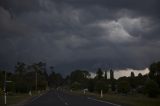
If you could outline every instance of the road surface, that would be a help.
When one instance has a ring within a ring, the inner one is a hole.
[[[67,93],[60,91],[52,90],[54,91],[49,91],[49,92],[38,97],[33,98],[33,99],[23,106],[119,106],[121,105],[111,103],[109,102],[102,101],[95,99],[92,97],[83,96],[75,95]]]

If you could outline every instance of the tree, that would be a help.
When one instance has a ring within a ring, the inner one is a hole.
[[[96,78],[99,80],[103,78],[103,73],[101,69],[100,67],[96,73]]]
[[[112,69],[110,71],[110,79],[113,80],[114,80],[114,73]]]
[[[51,73],[52,72],[54,71],[54,66],[50,66]]]
[[[72,83],[70,88],[73,90],[78,90],[82,88],[80,83],[79,82],[76,82]]]
[[[71,84],[73,84],[75,82],[79,83],[81,86],[81,88],[85,88],[89,87],[87,86],[89,75],[90,77],[90,73],[88,71],[82,70],[76,70],[72,72],[71,71],[70,78]]]
[[[88,84],[88,88],[89,92],[94,92],[95,88],[95,80],[93,79],[89,79],[87,86]]]
[[[135,76],[134,72],[131,72],[130,80],[130,84],[131,88],[136,88],[136,83]]]
[[[62,85],[63,81],[63,78],[61,74],[57,73],[56,73],[53,71],[49,76],[49,80],[48,78],[49,82],[49,86],[52,87],[56,88]]]
[[[129,82],[125,81],[121,81],[118,83],[118,87],[117,88],[119,89],[117,89],[119,93],[123,93],[127,94],[130,90],[130,87]]]
[[[152,63],[149,68],[150,72],[149,73],[149,77],[152,79],[154,79],[156,74],[157,68],[157,63]]]
[[[96,81],[95,85],[95,89],[99,94],[101,91],[102,89],[104,94],[105,93],[108,92],[109,86],[108,88],[108,84],[106,84],[103,80],[100,80]]]
[[[21,62],[17,62],[16,66],[15,67],[15,73],[19,75],[23,75],[24,74],[26,70],[25,71],[26,67],[25,63]]]
[[[146,80],[141,73],[139,73],[136,79],[136,83],[139,87],[140,86],[144,85],[144,81]]]
[[[115,91],[116,89],[115,84],[114,73],[114,72],[111,68],[110,72],[110,76],[111,86],[112,91]]]
[[[1,87],[0,89],[0,96],[4,95],[3,94],[3,91]]]
[[[107,71],[105,71],[104,79],[107,80]]]
[[[32,71],[34,75],[33,74],[32,81],[34,78],[35,82],[35,89],[36,91],[42,89],[46,89],[47,85],[48,87],[48,81],[46,73],[47,74],[45,67],[46,69],[46,64],[42,62],[38,62],[40,63],[35,63],[30,66],[30,68]]]
[[[134,72],[131,72],[131,78],[135,78],[135,76]]]
[[[148,80],[145,85],[145,91],[149,97],[157,97],[159,93],[159,89],[158,85],[155,81],[151,80]]]
[[[71,83],[74,82],[79,82],[80,83],[85,81],[90,75],[88,71],[80,70],[76,70],[72,72],[71,71],[70,80],[71,78]]]
[[[49,76],[48,82],[50,87],[55,87],[56,86],[55,83],[55,72],[53,70]]]
[[[159,85],[160,87],[160,61],[158,62],[152,63],[149,68],[150,72],[149,73],[149,77],[157,82]]]
[[[138,75],[139,80],[140,79],[144,76],[140,73]]]

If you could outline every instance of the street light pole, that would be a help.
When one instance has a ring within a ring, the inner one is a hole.
[[[37,91],[37,83],[38,85],[37,76],[37,71],[36,73],[36,83],[35,81],[36,87],[36,93]]]
[[[7,94],[6,89],[6,72],[5,70],[5,74],[4,87],[4,103],[6,106],[7,102],[7,96],[6,92]]]

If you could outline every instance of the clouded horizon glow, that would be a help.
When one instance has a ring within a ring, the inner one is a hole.
[[[134,72],[135,76],[138,76],[139,72],[140,73],[143,75],[145,75],[149,73],[149,69],[147,68],[140,70],[128,69],[114,70],[114,78],[117,79],[121,77],[125,77],[123,76],[128,77],[131,75],[131,72]],[[93,78],[97,75],[95,74],[97,73],[91,72],[90,73],[91,76],[89,77]],[[107,79],[110,79],[110,73],[111,72],[107,71]]]

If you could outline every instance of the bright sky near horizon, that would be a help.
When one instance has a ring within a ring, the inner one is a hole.
[[[119,79],[117,78],[125,76],[127,77],[131,75],[131,72],[134,72],[135,76],[139,76],[138,75],[140,72],[143,76],[144,75],[149,73],[149,69],[148,68],[144,68],[146,69],[140,70],[128,69],[120,70],[116,70],[114,71],[114,75],[115,79]],[[92,78],[93,78],[97,75],[95,73],[91,72],[90,71],[91,77]],[[111,72],[107,71],[107,76],[108,80],[110,77],[110,73]]]

